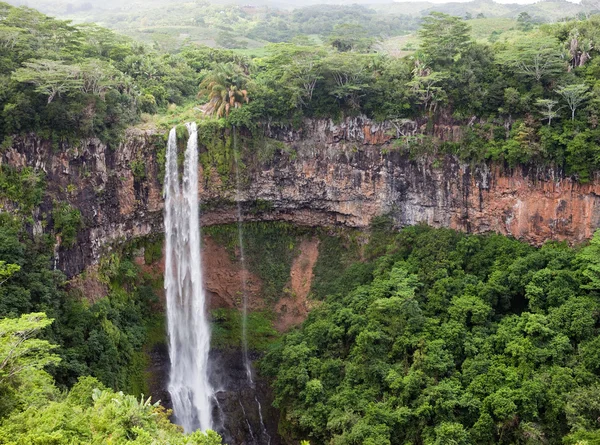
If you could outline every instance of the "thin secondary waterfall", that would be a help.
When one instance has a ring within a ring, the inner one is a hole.
[[[176,131],[172,129],[169,135],[167,152],[164,189],[165,209],[164,217],[166,250],[165,279],[169,342],[169,351],[171,366],[168,388],[172,398],[175,420],[184,427],[185,432],[211,429],[211,404],[213,393],[208,376],[208,360],[210,344],[210,331],[205,306],[205,293],[203,283],[200,244],[199,206],[198,199],[198,148],[196,123],[187,124],[189,135],[185,157],[182,182],[180,185],[177,157]]]
[[[248,320],[248,313],[247,270],[244,246],[243,225],[243,219],[241,205],[241,185],[239,167],[239,159],[240,153],[237,146],[237,134],[235,126],[233,130],[234,154],[234,159],[236,182],[237,223],[238,233],[238,241],[240,252],[240,258],[242,269],[241,279],[242,283],[242,349],[243,361],[249,386],[252,390],[256,390],[256,386],[253,379],[251,362],[249,357],[248,346],[248,334],[247,330]],[[240,400],[240,403],[249,431],[251,438],[250,444],[266,443],[270,445],[271,438],[266,429],[262,414],[262,407],[255,393],[254,398],[257,404],[261,429],[261,438],[255,437],[245,411]]]
[[[242,286],[242,351],[245,370],[250,385],[254,385],[252,374],[252,370],[248,353],[248,339],[247,330],[248,308],[247,277],[247,272],[244,247],[241,204],[241,198],[240,193],[241,189],[239,169],[239,153],[237,149],[237,138],[235,126],[233,130],[234,148],[234,161],[236,181],[237,224],[238,232],[238,241],[240,252],[240,257],[242,268],[241,282]]]

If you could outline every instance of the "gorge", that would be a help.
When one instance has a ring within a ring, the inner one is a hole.
[[[166,258],[159,261],[158,270],[164,272],[168,299],[177,297],[184,287],[197,296],[203,293],[196,280],[203,279],[210,309],[237,308],[243,311],[241,350],[216,347],[211,353],[210,363],[182,362],[175,352],[187,350],[188,358],[194,358],[200,345],[199,308],[177,315],[167,304],[171,339],[171,361],[161,349],[153,353],[154,397],[175,408],[175,419],[189,431],[212,424],[228,443],[281,444],[269,387],[263,379],[254,380],[247,343],[247,313],[269,308],[275,316],[274,325],[282,332],[302,322],[312,306],[308,298],[321,252],[319,236],[309,230],[295,239],[284,295],[277,301],[269,301],[261,277],[250,271],[244,254],[243,223],[280,221],[301,227],[367,229],[374,218],[385,215],[398,227],[423,223],[475,233],[499,232],[536,244],[552,239],[579,243],[589,238],[599,223],[599,182],[579,183],[548,168],[510,168],[496,164],[468,165],[453,157],[427,154],[410,157],[397,145],[403,135],[392,132],[393,125],[354,118],[335,125],[332,121],[306,121],[301,131],[284,128],[265,128],[265,135],[257,138],[262,147],[250,154],[247,148],[254,140],[247,135],[238,142],[231,133],[216,132],[221,141],[233,140],[233,147],[217,143],[197,146],[200,159],[196,170],[188,152],[198,140],[198,130],[188,126],[179,138],[176,128],[169,132],[167,142],[162,132],[130,130],[116,151],[94,139],[54,152],[49,143],[33,136],[14,140],[14,145],[3,153],[3,162],[15,169],[30,167],[43,172],[48,180],[45,199],[33,215],[32,231],[39,233],[47,227],[43,219],[56,200],[66,201],[81,212],[84,222],[73,247],[63,246],[57,238],[56,265],[73,278],[84,272],[85,278],[73,280],[91,300],[105,292],[95,272],[102,257],[134,240],[162,238],[164,211],[168,230]],[[173,253],[186,263],[184,246],[194,239],[184,232],[197,224],[185,218],[201,213],[200,223],[207,228],[202,241],[204,278],[187,268],[173,274]],[[195,386],[209,388],[201,399],[190,394],[189,369],[205,369],[211,379]],[[198,195],[202,210],[180,206],[194,181],[191,169],[198,173]],[[228,224],[240,250],[229,252],[219,231]],[[193,406],[181,407],[185,400],[209,409],[185,419],[176,414],[182,410],[197,410]],[[177,152],[186,150],[182,188],[178,185]],[[459,129],[438,128],[439,139],[460,138]],[[224,148],[228,175],[220,174],[216,151]],[[181,366],[181,374],[168,377],[166,364],[176,362]],[[150,268],[143,255],[135,261]],[[168,192],[164,202],[161,196],[163,185]],[[182,227],[173,226],[175,214]],[[170,397],[164,392],[169,379]],[[168,247],[173,242],[180,247]]]
[[[549,239],[579,243],[589,238],[600,223],[600,181],[581,184],[550,168],[514,168],[492,163],[466,164],[449,155],[405,155],[401,143],[404,130],[389,122],[376,123],[363,118],[350,118],[336,124],[331,121],[305,121],[302,129],[266,127],[263,136],[243,136],[236,147],[235,135],[219,130],[216,134],[222,141],[233,140],[233,148],[225,143],[199,146],[198,182],[202,225],[206,227],[235,224],[240,249],[233,264],[224,249],[209,233],[202,239],[206,290],[211,308],[246,308],[248,296],[252,294],[252,310],[268,307],[259,278],[248,271],[243,252],[242,222],[279,221],[307,227],[339,227],[367,229],[373,218],[386,214],[397,227],[424,223],[436,227],[448,227],[472,233],[499,232],[537,245]],[[16,169],[31,167],[43,173],[47,179],[46,198],[33,216],[32,231],[39,233],[45,229],[44,216],[55,200],[65,201],[81,212],[84,222],[73,247],[57,244],[56,266],[72,278],[87,270],[86,293],[103,286],[95,282],[94,273],[101,258],[119,245],[142,238],[163,237],[163,214],[176,211],[180,220],[184,212],[161,198],[163,182],[168,189],[177,177],[175,149],[188,147],[187,129],[181,138],[173,128],[166,144],[163,132],[130,129],[116,150],[93,139],[54,151],[48,142],[33,136],[15,139],[13,145],[3,153],[2,162]],[[205,398],[197,403],[212,407],[202,420],[198,414],[187,420],[176,417],[189,431],[214,419],[216,428],[229,443],[241,443],[247,436],[257,443],[279,443],[275,421],[277,415],[268,408],[266,430],[260,405],[269,405],[271,397],[264,381],[254,382],[245,339],[240,355],[218,349],[211,353],[211,381],[200,384],[215,387],[215,406]],[[306,317],[313,270],[319,255],[319,238],[308,236],[300,242],[296,260],[288,275],[293,298],[284,297],[271,308],[281,331],[298,324]],[[171,317],[171,324],[181,329],[181,334],[170,333],[171,341],[196,351],[198,345],[189,338],[190,324]],[[461,128],[439,127],[434,130],[440,140],[459,140]],[[171,391],[180,391],[188,373],[184,367],[178,384],[171,375]],[[167,290],[178,288],[173,275],[165,272]],[[171,270],[169,240],[167,236],[166,271]],[[166,368],[160,368],[156,377],[166,383]],[[163,387],[155,394],[170,406]],[[190,183],[189,172],[184,174],[184,190]],[[246,316],[242,320],[243,340],[246,335]],[[178,397],[171,398],[177,416]],[[260,145],[251,155],[248,144]],[[186,237],[176,241],[181,246],[190,240]],[[225,162],[227,174],[218,172]],[[159,363],[167,359],[159,353]],[[166,171],[161,165],[167,159]]]
[[[453,156],[409,155],[393,145],[396,138],[390,135],[391,123],[376,124],[365,119],[352,118],[337,125],[330,121],[306,121],[302,132],[286,128],[267,128],[264,143],[268,156],[241,154],[246,167],[241,173],[242,189],[239,195],[244,221],[286,221],[308,226],[340,226],[366,228],[374,216],[389,214],[398,227],[424,222],[435,227],[448,227],[472,233],[498,232],[538,245],[549,239],[578,243],[589,238],[600,223],[599,196],[600,182],[596,179],[584,185],[549,167],[508,167],[497,164],[466,165]],[[33,232],[43,232],[43,217],[53,199],[68,202],[81,211],[85,224],[72,248],[64,246],[59,249],[58,267],[72,277],[95,263],[112,243],[162,233],[162,166],[158,157],[165,133],[131,129],[119,147],[112,149],[92,138],[72,146],[64,145],[59,153],[53,151],[50,143],[34,136],[15,138],[11,147],[2,154],[3,163],[16,168],[31,167],[43,173],[47,184],[45,201],[34,216]],[[200,145],[200,198],[204,207],[202,224],[207,226],[237,222],[236,187],[224,181],[210,157],[212,148]],[[438,135],[448,139],[460,137],[457,128],[438,128]],[[131,167],[143,165],[141,174]]]
[[[199,0],[186,3],[158,0],[145,5],[124,2],[78,5],[56,5],[57,18],[0,1],[0,431],[0,444],[118,445],[491,445],[495,444],[588,445],[600,440],[600,13],[591,2],[568,9],[564,0],[506,7],[491,2],[451,3],[406,14],[409,4],[367,5],[256,6]],[[99,12],[114,5],[117,14]],[[110,25],[134,38],[102,27]]]

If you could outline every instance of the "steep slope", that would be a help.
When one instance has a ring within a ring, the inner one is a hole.
[[[266,128],[268,138],[254,143],[254,149],[242,140],[243,163],[241,198],[245,221],[287,221],[310,226],[342,226],[365,228],[374,216],[389,214],[398,227],[421,223],[476,233],[493,231],[537,244],[553,239],[577,243],[588,239],[600,224],[600,182],[597,178],[587,184],[581,184],[546,167],[509,169],[501,165],[467,165],[452,157],[410,156],[393,142],[404,130],[389,123],[375,123],[359,117],[338,124],[325,120],[306,121],[301,131],[288,128]],[[32,231],[41,232],[52,228],[51,210],[54,200],[67,201],[81,212],[84,224],[73,247],[57,246],[57,265],[72,277],[96,262],[111,245],[133,238],[162,232],[161,147],[163,135],[153,131],[144,132],[131,130],[119,147],[110,148],[96,140],[86,140],[74,146],[62,146],[59,151],[53,150],[51,143],[32,136],[14,139],[13,145],[2,153],[2,162],[18,169],[29,166],[45,175],[46,191],[42,205],[32,213]],[[202,225],[230,223],[236,220],[235,191],[228,173],[233,159],[231,148],[204,147],[202,155]],[[443,140],[460,139],[460,127],[436,127],[433,132]],[[12,210],[11,202],[4,199],[4,209]],[[221,154],[215,150],[230,150]]]

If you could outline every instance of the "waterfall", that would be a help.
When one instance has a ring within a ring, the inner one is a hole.
[[[234,144],[234,159],[236,183],[237,224],[238,234],[238,240],[240,255],[240,260],[242,268],[241,280],[242,290],[242,345],[243,363],[245,368],[248,381],[251,386],[254,384],[252,374],[252,370],[248,352],[248,340],[247,329],[248,307],[247,276],[247,272],[243,238],[243,220],[242,216],[240,191],[241,189],[238,160],[237,141],[235,126],[233,132]]]
[[[180,184],[177,157],[176,133],[174,127],[169,134],[166,162],[164,190],[165,206],[164,216],[166,253],[165,276],[165,285],[167,304],[169,351],[171,365],[168,388],[172,398],[175,420],[184,427],[185,432],[191,432],[198,429],[206,430],[211,428],[211,404],[213,393],[208,377],[208,359],[210,344],[210,331],[205,308],[205,293],[203,283],[200,243],[199,209],[198,198],[198,148],[196,123],[187,124],[189,136],[185,157],[182,184]]]
[[[237,148],[237,135],[236,128],[233,126],[234,158],[236,185],[237,222],[238,236],[238,241],[240,252],[240,259],[242,270],[241,278],[242,290],[242,347],[243,363],[250,388],[254,391],[257,389],[253,379],[251,363],[248,351],[248,334],[247,329],[248,311],[247,272],[244,244],[243,229],[243,219],[241,205],[241,185],[239,167],[239,159],[240,153]],[[262,437],[266,439],[267,445],[270,445],[271,438],[266,429],[262,414],[262,407],[257,397],[255,391],[254,400],[256,401],[258,410]],[[248,427],[251,438],[250,444],[257,444],[262,442],[254,434],[241,401],[239,401],[241,407]]]

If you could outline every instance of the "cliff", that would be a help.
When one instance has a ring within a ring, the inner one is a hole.
[[[265,127],[266,138],[250,147],[242,138],[240,148],[244,152],[240,195],[245,220],[282,220],[310,226],[341,225],[360,228],[366,227],[374,216],[389,213],[399,227],[423,222],[436,227],[442,226],[475,233],[492,231],[512,236],[538,245],[550,239],[577,243],[589,238],[600,223],[600,179],[584,185],[546,168],[518,168],[510,170],[501,165],[467,165],[450,156],[439,158],[423,156],[413,158],[394,144],[394,139],[406,135],[418,135],[421,130],[412,124],[375,123],[355,117],[337,125],[327,120],[306,121],[301,130]],[[118,147],[110,148],[94,139],[53,149],[51,144],[32,135],[14,139],[13,145],[2,153],[1,162],[16,167],[30,166],[45,173],[46,195],[40,208],[34,211],[32,231],[40,232],[52,227],[50,215],[53,200],[65,200],[81,210],[84,225],[73,248],[58,247],[56,264],[71,277],[99,260],[100,256],[114,244],[134,238],[162,232],[161,162],[158,147],[165,142],[162,134],[131,129]],[[205,226],[236,221],[235,190],[233,177],[219,169],[208,147],[202,147],[201,195],[204,203],[201,221]],[[436,126],[433,133],[446,140],[460,138],[460,128]],[[11,210],[10,203],[4,202],[4,210]]]

